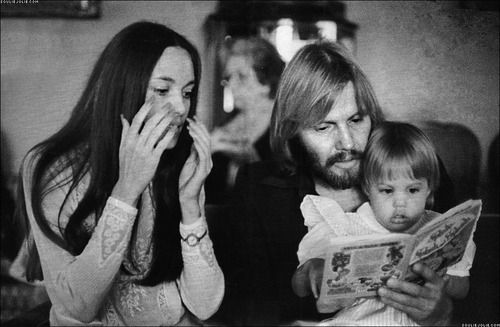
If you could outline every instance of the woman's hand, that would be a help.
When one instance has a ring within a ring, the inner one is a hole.
[[[378,293],[382,302],[406,313],[414,320],[421,325],[448,325],[452,309],[452,304],[451,300],[446,293],[447,275],[443,279],[431,269],[425,265],[418,263],[412,267],[413,272],[420,276],[425,280],[425,284],[421,286],[417,284],[391,278],[387,283],[387,287],[380,288]]]
[[[188,129],[189,133],[193,139],[193,143],[190,154],[185,163],[179,177],[179,199],[181,207],[182,217],[183,224],[189,224],[197,220],[204,211],[204,200],[203,185],[212,168],[211,152],[210,147],[210,137],[208,132],[204,125],[195,119],[188,118]]]
[[[119,152],[119,178],[112,192],[112,196],[135,207],[139,197],[152,179],[156,170],[161,156],[175,134],[175,128],[172,128],[162,137],[167,127],[172,121],[173,117],[169,110],[155,110],[155,114],[146,120],[148,114],[154,106],[160,106],[161,104],[155,102],[155,97],[153,96],[147,100],[134,117],[131,124],[122,116],[121,118],[122,126],[122,131]]]

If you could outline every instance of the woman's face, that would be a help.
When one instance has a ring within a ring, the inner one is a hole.
[[[195,86],[194,70],[190,55],[186,50],[180,47],[167,47],[156,64],[151,75],[146,96],[147,100],[150,96],[154,96],[154,103],[152,108],[148,114],[147,119],[156,113],[163,111],[168,114],[173,116],[172,123],[168,126],[163,135],[171,128],[177,129],[176,133],[167,147],[169,149],[175,147],[181,131],[190,109],[191,99],[192,93]]]
[[[226,63],[224,74],[224,79],[231,90],[234,100],[235,107],[242,110],[250,110],[255,104],[256,100],[266,97],[269,97],[270,87],[260,83],[254,70],[250,59],[244,56],[237,55],[235,56],[230,56]]]

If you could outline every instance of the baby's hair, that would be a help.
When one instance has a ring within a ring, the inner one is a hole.
[[[408,177],[412,179],[426,179],[431,192],[427,200],[427,207],[430,208],[433,204],[433,195],[439,184],[439,164],[435,149],[429,138],[418,128],[410,124],[401,122],[383,122],[375,128],[372,132],[365,150],[362,168],[362,174],[361,185],[363,190],[367,195],[370,186],[380,182],[382,180],[392,180],[401,176]]]

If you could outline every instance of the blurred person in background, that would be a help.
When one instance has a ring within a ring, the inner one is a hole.
[[[273,105],[278,83],[285,65],[275,47],[265,39],[256,37],[230,39],[224,46],[220,54],[225,64],[222,85],[229,88],[234,100],[234,111],[228,122],[214,129],[211,134],[211,141],[214,166],[206,182],[207,203],[223,203],[234,184],[238,168],[243,164],[257,161],[270,159],[271,153],[269,142],[269,124]]]

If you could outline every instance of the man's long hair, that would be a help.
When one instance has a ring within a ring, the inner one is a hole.
[[[348,83],[352,82],[354,88],[356,102],[360,114],[369,116],[373,127],[383,120],[383,115],[373,90],[367,78],[352,57],[342,46],[332,42],[319,41],[302,47],[285,68],[279,85],[271,119],[270,136],[271,148],[281,171],[287,174],[294,174],[300,164],[301,151],[297,136],[300,129],[313,126],[325,118],[333,106],[337,98]]]
[[[116,35],[105,48],[96,63],[81,97],[74,108],[68,122],[54,135],[34,147],[28,157],[37,159],[23,164],[31,166],[32,176],[23,176],[31,179],[31,198],[24,198],[22,167],[19,182],[19,202],[18,214],[29,230],[25,203],[30,201],[36,223],[44,234],[53,242],[75,256],[80,255],[92,235],[82,225],[87,217],[94,216],[96,226],[108,198],[119,177],[119,149],[121,134],[120,113],[130,122],[144,103],[149,81],[154,68],[166,47],[182,47],[190,56],[195,73],[195,83],[188,115],[192,117],[195,113],[201,70],[199,55],[192,44],[176,32],[162,25],[149,22],[137,22],[125,28]],[[179,277],[183,267],[180,244],[179,224],[181,216],[178,194],[178,177],[190,150],[192,140],[184,127],[175,147],[163,154],[153,180],[152,194],[155,212],[152,240],[153,248],[152,265],[147,275],[141,282],[145,285],[154,285],[162,281],[172,281]],[[42,208],[43,199],[46,194],[69,183],[69,191],[59,210],[59,230],[62,236],[52,230]],[[89,177],[88,187],[66,225],[61,227],[61,212],[71,193],[88,173]],[[40,277],[38,254],[32,245],[28,269],[29,279]],[[54,185],[54,179],[67,169],[72,172],[72,176]],[[136,233],[137,221],[132,233]]]

